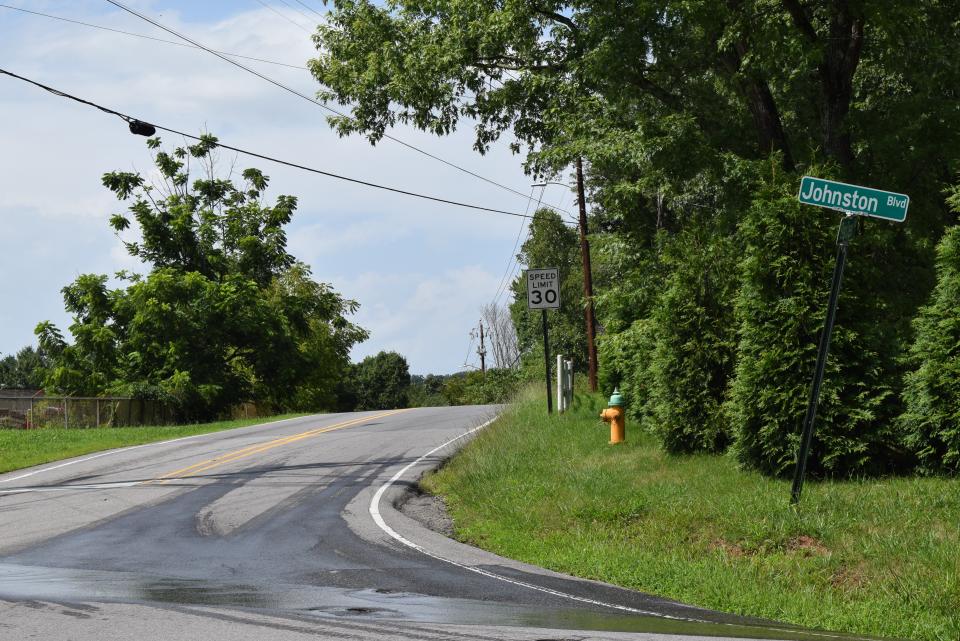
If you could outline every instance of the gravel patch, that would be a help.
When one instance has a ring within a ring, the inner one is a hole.
[[[396,506],[399,511],[429,529],[448,537],[452,537],[454,532],[453,522],[448,513],[444,500],[440,497],[426,493],[417,485],[405,493]]]

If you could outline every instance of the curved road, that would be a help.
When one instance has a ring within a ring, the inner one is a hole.
[[[566,577],[461,545],[426,529],[392,507],[419,475],[451,454],[476,429],[494,418],[496,407],[458,407],[311,416],[107,452],[0,476],[0,638],[89,639],[253,639],[266,641],[304,639],[664,639],[680,635],[797,639],[834,637],[785,627],[770,627],[603,584]]]

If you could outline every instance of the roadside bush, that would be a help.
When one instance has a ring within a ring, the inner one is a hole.
[[[502,369],[488,369],[485,374],[478,371],[474,371],[461,375],[450,376],[445,382],[442,393],[448,404],[453,405],[497,404],[509,402],[514,395],[523,380],[521,372],[513,369],[500,368]]]
[[[680,453],[724,451],[731,440],[722,406],[733,368],[736,339],[733,317],[733,302],[736,279],[735,245],[730,239],[693,228],[675,237],[668,245],[664,258],[668,273],[665,286],[653,309],[652,320],[655,333],[654,345],[645,379],[649,379],[649,412],[654,433],[658,435],[667,451]]]
[[[907,374],[904,392],[905,411],[900,420],[905,432],[905,444],[917,455],[922,472],[957,474],[960,470],[960,227],[951,227],[937,247],[937,284],[928,304],[920,310],[914,322],[916,337],[909,356],[914,369]],[[960,211],[960,190],[952,199]]]
[[[635,321],[626,329],[620,332],[606,334],[598,337],[599,385],[601,393],[606,396],[612,393],[617,386],[625,397],[627,415],[643,429],[649,432],[652,428],[649,399],[650,395],[651,377],[649,368],[654,345],[654,322],[647,318],[642,318]]]

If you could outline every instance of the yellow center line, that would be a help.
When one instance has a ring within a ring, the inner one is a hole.
[[[291,443],[317,435],[355,426],[359,424],[397,414],[407,409],[400,409],[350,420],[296,434],[249,446],[211,458],[177,470],[167,473],[148,481],[142,482],[146,484],[157,483],[163,484],[176,479],[201,472]]]

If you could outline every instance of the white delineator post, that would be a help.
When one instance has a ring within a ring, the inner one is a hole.
[[[556,374],[557,378],[556,393],[556,406],[559,414],[566,410],[565,404],[566,395],[565,380],[566,376],[564,356],[561,354],[556,355]]]
[[[563,412],[567,410],[572,403],[573,395],[573,359],[565,359],[563,355],[557,355],[556,369],[557,375],[557,389],[556,396],[558,412]]]

